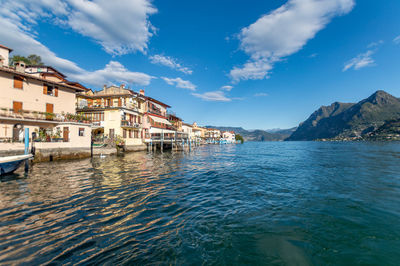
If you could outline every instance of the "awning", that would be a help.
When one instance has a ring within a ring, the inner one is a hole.
[[[135,110],[136,111],[132,111],[124,109],[123,112],[134,115],[139,115],[139,112]]]
[[[165,133],[163,134],[170,133],[175,133],[175,131],[171,130],[156,128],[150,128],[150,133]]]
[[[162,123],[168,125],[173,125],[166,119],[154,116],[150,116],[150,118],[154,120],[155,122]]]

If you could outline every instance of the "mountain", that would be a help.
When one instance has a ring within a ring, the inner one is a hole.
[[[388,121],[393,120],[400,119],[400,100],[384,91],[381,90],[376,92],[369,97],[357,103],[342,103],[336,102],[328,106],[322,106],[310,116],[307,120],[300,124],[296,131],[286,140],[304,140],[333,139],[342,140],[361,139],[376,130]]]
[[[385,122],[383,125],[376,130],[370,133],[365,135],[363,138],[366,140],[382,141],[393,140],[400,141],[400,119],[396,119],[398,120],[393,120]]]
[[[239,134],[243,137],[245,141],[281,141],[285,139],[290,136],[290,135],[295,129],[296,128],[290,129],[278,130],[273,133],[268,132],[264,130],[246,130],[241,127],[236,127],[216,126],[206,126],[206,128],[213,128],[218,129],[222,131],[233,131],[237,134]]]

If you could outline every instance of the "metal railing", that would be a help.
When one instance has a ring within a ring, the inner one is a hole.
[[[127,127],[138,128],[141,126],[139,125],[141,124],[132,122],[124,120],[122,121],[121,122],[121,127]]]
[[[17,119],[39,120],[43,120],[61,122],[74,122],[87,123],[91,123],[91,121],[84,117],[79,115],[71,114],[60,114],[45,112],[34,111],[28,110],[16,110],[4,108],[0,108],[0,116],[5,117]]]

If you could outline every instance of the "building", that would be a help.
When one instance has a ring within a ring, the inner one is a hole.
[[[122,138],[127,149],[132,149],[136,150],[141,146],[144,148],[142,139],[144,138],[145,130],[143,126],[144,116],[146,109],[146,98],[141,94],[135,92],[129,89],[126,89],[124,85],[118,86],[104,86],[103,90],[97,91],[90,90],[77,95],[76,112],[82,115],[93,122],[93,136],[95,140],[100,140],[109,139],[114,140],[118,138]]]
[[[144,123],[143,125],[145,134],[144,135],[146,143],[150,143],[165,141],[171,141],[176,138],[176,130],[172,123],[168,120],[167,115],[167,110],[170,106],[162,102],[152,98],[144,95],[144,90],[141,90],[140,93],[146,100],[145,106],[146,110],[144,116]]]
[[[16,62],[14,67],[8,67],[9,57],[9,53],[11,49],[0,45],[1,66],[0,67],[0,85],[2,96],[0,100],[0,141],[3,143],[15,143],[19,147],[16,143],[24,141],[24,129],[29,128],[31,140],[35,140],[35,146],[39,149],[82,149],[90,151],[91,129],[90,122],[83,117],[75,115],[75,109],[76,93],[86,91],[83,88],[69,84],[65,76],[53,68],[48,66],[41,66],[44,72],[41,72],[33,66],[27,66],[22,62]],[[7,145],[0,145],[0,151],[4,153],[11,152],[13,146],[10,144]]]
[[[182,129],[185,134],[186,135],[187,135],[189,139],[192,139],[193,137],[193,129],[192,125],[187,123],[183,123],[182,125]]]
[[[207,130],[205,134],[206,142],[210,143],[214,143],[220,141],[221,137],[221,131],[217,129],[209,128],[207,128]]]
[[[207,129],[202,127],[198,126],[196,122],[195,121],[192,125],[193,131],[197,142],[203,143],[205,142]]]
[[[225,142],[230,143],[234,143],[236,142],[235,133],[236,132],[230,131],[224,131],[226,132],[222,132],[222,138]]]

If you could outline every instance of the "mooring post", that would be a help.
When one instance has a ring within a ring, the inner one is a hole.
[[[24,152],[26,156],[29,152],[29,128],[25,128],[25,150]],[[26,173],[29,169],[29,160],[25,160],[25,171]]]
[[[91,140],[91,148],[90,146],[91,153],[91,157],[93,157],[93,147],[94,141],[92,137]]]

